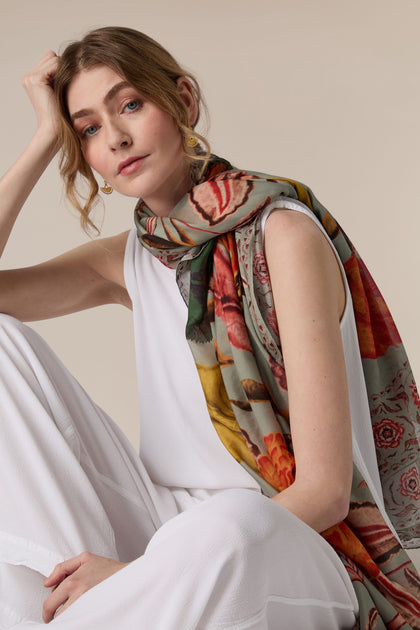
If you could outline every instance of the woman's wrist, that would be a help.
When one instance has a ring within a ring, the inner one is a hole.
[[[45,124],[38,127],[33,137],[31,142],[38,144],[41,149],[51,160],[57,152],[60,146],[59,139],[56,129],[52,125]]]
[[[24,203],[44,171],[52,160],[59,147],[58,137],[51,127],[45,126],[38,128],[23,152],[17,160],[0,180],[0,256],[6,244],[15,221]]]

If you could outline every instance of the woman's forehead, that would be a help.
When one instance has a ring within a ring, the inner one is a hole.
[[[113,97],[115,92],[121,88],[129,85],[127,81],[111,68],[104,65],[99,65],[89,69],[83,69],[74,76],[69,86],[67,93],[67,106],[71,117],[81,109],[89,109],[97,107]]]

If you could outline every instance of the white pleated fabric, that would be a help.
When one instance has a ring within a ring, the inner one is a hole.
[[[117,427],[89,398],[35,331],[5,314],[0,317],[0,457],[2,481],[0,488],[0,630],[28,630],[43,626],[40,608],[49,591],[43,587],[43,579],[57,563],[84,550],[132,563],[85,594],[50,624],[58,630],[191,630],[195,629],[316,630],[351,629],[358,605],[348,576],[337,556],[322,537],[282,507],[252,489],[242,488],[188,494],[190,505],[187,509],[185,497],[152,482],[140,459]]]

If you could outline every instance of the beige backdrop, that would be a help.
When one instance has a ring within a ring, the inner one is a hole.
[[[115,24],[134,27],[156,38],[200,78],[212,118],[209,136],[213,149],[243,167],[287,176],[307,182],[330,209],[354,241],[374,275],[391,308],[407,346],[415,373],[420,381],[420,346],[418,333],[420,248],[417,241],[420,228],[418,185],[420,173],[420,41],[418,35],[420,8],[418,0],[56,0],[0,0],[1,130],[2,145],[0,170],[4,171],[23,148],[34,129],[35,119],[19,81],[49,47],[57,51],[62,43],[77,38],[93,27]],[[138,421],[130,313],[120,307],[112,306],[33,325],[44,335],[91,394],[121,425],[134,443],[138,443]],[[30,265],[85,241],[73,214],[65,206],[55,163],[48,170],[20,216],[4,257],[3,267]],[[133,201],[113,194],[107,202],[104,236],[126,229],[132,225]]]

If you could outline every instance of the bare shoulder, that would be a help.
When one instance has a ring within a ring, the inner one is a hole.
[[[267,245],[272,238],[280,243],[289,250],[299,247],[310,247],[329,248],[331,247],[322,232],[312,219],[305,214],[295,210],[280,208],[280,209],[272,211],[266,221],[265,238]]]
[[[328,239],[311,218],[300,212],[293,210],[281,209],[271,213],[266,222],[265,237],[265,245],[267,262],[273,286],[277,288],[277,293],[287,293],[288,300],[297,293],[301,307],[306,301],[306,306],[321,301],[325,304],[325,299],[341,318],[345,305],[345,290],[341,271],[336,256]]]

